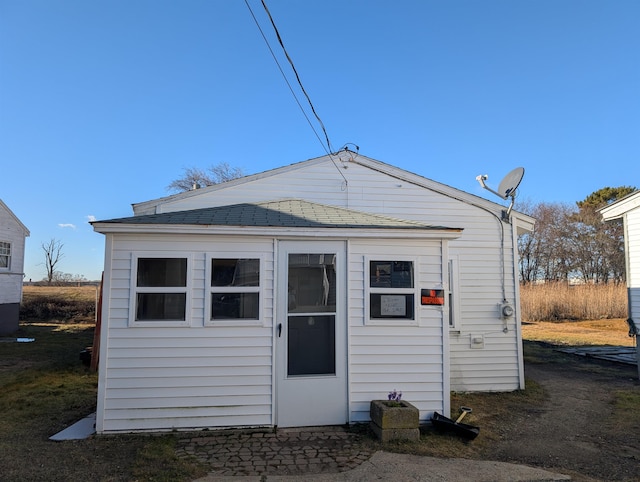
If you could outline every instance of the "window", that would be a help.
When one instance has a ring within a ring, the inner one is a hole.
[[[186,324],[187,288],[187,258],[141,257],[136,259],[135,308],[135,322],[184,322],[178,324]]]
[[[0,241],[0,269],[10,269],[11,253],[11,244],[8,242],[4,242]]]
[[[370,260],[369,265],[369,281],[368,285],[369,303],[369,320],[415,320],[415,302],[416,296],[414,278],[414,262],[405,260],[387,261]]]
[[[260,258],[211,258],[210,265],[210,297],[208,317],[208,323],[225,322],[250,321],[256,322],[260,319]]]

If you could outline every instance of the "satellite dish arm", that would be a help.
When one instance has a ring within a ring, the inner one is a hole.
[[[487,186],[484,181],[488,179],[488,175],[480,175],[476,177],[476,180],[480,183],[481,187],[491,192],[499,197],[503,199],[507,199],[508,197],[509,196],[504,196],[496,191]]]

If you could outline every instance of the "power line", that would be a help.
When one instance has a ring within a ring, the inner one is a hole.
[[[314,115],[321,127],[326,141],[326,148],[320,136],[313,125],[286,76],[271,46],[247,0],[245,2],[274,60],[295,100],[311,128],[328,155],[331,155],[333,151],[327,132],[323,123],[316,111],[313,104],[302,83],[294,64],[285,47],[279,32],[264,0],[261,0],[263,7],[269,18],[278,40],[289,63],[296,77],[298,83],[307,100]]]

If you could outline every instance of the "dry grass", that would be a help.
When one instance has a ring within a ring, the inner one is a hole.
[[[566,322],[535,322],[523,323],[522,329],[523,339],[530,341],[540,341],[557,345],[567,345],[571,346],[584,345],[634,346],[634,338],[628,336],[628,325],[624,319],[608,319],[604,320]]]
[[[98,287],[96,286],[53,286],[25,285],[23,288],[23,299],[28,300],[38,296],[54,296],[76,301],[93,301],[96,299]]]
[[[20,319],[24,322],[34,322],[45,321],[61,323],[86,323],[95,321],[95,311],[97,302],[98,290],[97,286],[24,286],[23,291],[23,298],[20,310]]]
[[[522,317],[524,321],[553,321],[576,320],[590,320],[627,318],[627,291],[625,285],[617,284],[595,285],[591,284],[570,286],[566,283],[548,283],[546,284],[529,284],[521,286],[521,303]]]

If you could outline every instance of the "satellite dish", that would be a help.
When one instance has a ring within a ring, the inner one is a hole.
[[[490,188],[483,182],[488,179],[488,175],[481,175],[476,177],[481,186],[485,189],[493,193],[503,199],[511,198],[511,202],[508,210],[503,212],[503,219],[507,221],[509,220],[509,216],[514,204],[517,189],[523,178],[524,174],[524,167],[517,167],[511,171],[504,177],[500,183],[497,191]]]
[[[508,173],[503,179],[499,185],[498,190],[498,194],[506,200],[509,196],[513,197],[515,196],[515,192],[521,181],[524,175],[524,168],[518,167]]]

